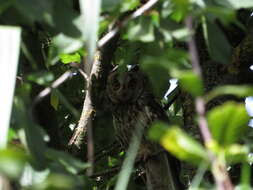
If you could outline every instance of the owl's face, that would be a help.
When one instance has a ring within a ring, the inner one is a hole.
[[[136,102],[141,95],[143,91],[145,83],[145,78],[141,72],[139,71],[130,71],[123,73],[119,74],[116,70],[108,76],[107,87],[107,92],[108,96],[112,102],[117,104],[120,103],[132,103]]]

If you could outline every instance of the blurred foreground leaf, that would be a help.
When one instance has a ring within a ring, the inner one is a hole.
[[[64,169],[70,173],[75,174],[75,175],[82,171],[83,171],[91,165],[86,163],[85,163],[71,156],[71,155],[64,152],[58,151],[52,149],[48,149],[48,150],[46,153],[46,157],[53,161],[58,163],[59,164],[64,167]]]
[[[50,84],[50,81],[51,83],[54,79],[54,76],[52,72],[42,71],[40,72],[33,73],[27,76],[27,78],[28,80],[36,83],[40,85],[45,85],[43,86]]]
[[[40,170],[45,168],[47,162],[44,154],[46,149],[46,145],[43,138],[44,138],[45,133],[43,131],[38,125],[34,123],[30,116],[31,116],[31,110],[27,111],[27,107],[26,103],[28,104],[28,100],[26,100],[27,102],[23,101],[28,97],[25,97],[29,91],[28,89],[24,88],[22,90],[24,94],[23,98],[20,97],[22,96],[16,97],[15,96],[14,103],[14,112],[13,114],[16,120],[15,126],[16,125],[20,128],[24,129],[25,133],[25,142],[21,142],[26,145],[27,145],[28,150],[31,154],[33,157],[32,163],[36,168]]]
[[[208,48],[210,55],[214,61],[216,61],[220,63],[226,64],[230,63],[231,59],[231,47],[225,35],[221,29],[220,29],[216,23],[209,21],[206,22],[207,30],[207,40],[206,38]]]
[[[208,162],[208,157],[207,153],[204,148],[204,147],[191,137],[189,136],[183,131],[179,128],[174,126],[173,127],[169,127],[166,131],[164,130],[166,126],[160,126],[161,131],[160,132],[156,131],[155,137],[161,136],[160,141],[161,145],[167,150],[175,156],[180,159],[197,165],[202,162]],[[160,123],[160,125],[165,125],[161,123]]]
[[[190,93],[194,96],[199,96],[203,94],[203,85],[202,81],[199,76],[191,71],[177,71],[179,72],[174,72],[174,77],[179,79],[179,83],[182,87],[182,88]]]
[[[224,86],[220,86],[215,88],[211,91],[205,95],[205,98],[206,102],[212,100],[212,99],[222,95],[234,95],[238,97],[243,97],[252,96],[253,94],[253,90],[252,86],[242,85],[226,85]]]
[[[241,163],[246,161],[249,153],[249,148],[246,146],[241,145],[237,144],[232,144],[234,145],[231,145],[225,148],[225,155],[227,163],[233,164],[236,163]]]
[[[229,145],[233,143],[236,143],[242,136],[248,128],[248,125],[249,117],[246,110],[244,105],[232,102],[228,102],[224,104],[216,107],[210,111],[209,111],[207,116],[208,120],[209,127],[211,131],[213,138],[221,145],[225,145],[223,146]]]
[[[253,6],[253,1],[251,0],[239,0],[241,1],[235,0],[225,0],[221,1],[219,0],[215,0],[216,3],[225,7],[229,7],[235,9],[248,8],[252,8]]]
[[[28,160],[28,156],[23,152],[17,149],[9,149],[11,148],[7,149],[0,150],[0,173],[1,173],[11,178],[19,178],[22,173],[23,169],[25,165]]]

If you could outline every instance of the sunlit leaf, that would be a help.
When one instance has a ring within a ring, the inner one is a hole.
[[[251,86],[243,85],[226,85],[224,86],[219,86],[215,88],[207,94],[205,95],[205,99],[207,102],[219,96],[226,95],[234,95],[238,97],[243,97],[252,96],[253,94],[253,88]]]
[[[168,126],[166,124],[158,122],[155,122],[155,124],[154,122],[148,132],[148,137],[153,140],[158,141],[161,139],[166,132],[168,128]]]
[[[57,49],[57,53],[70,53],[75,51],[79,49],[83,46],[84,41],[80,38],[74,38],[67,36],[63,34],[60,34],[58,35],[52,39],[52,43]]]
[[[194,164],[198,164],[204,161],[208,162],[208,157],[207,153],[202,145],[200,144],[191,137],[189,136],[179,128],[175,127],[170,127],[164,134],[160,140],[161,145],[167,150],[175,156],[180,159]]]
[[[231,145],[225,148],[225,155],[227,163],[230,163],[231,164],[245,162],[247,159],[249,152],[249,148],[246,146],[241,145],[237,144],[232,144],[234,145]]]
[[[191,4],[189,0],[172,0],[172,1],[174,4],[174,9],[170,17],[176,21],[178,22],[183,20],[187,14],[190,9],[190,6]]]
[[[79,53],[76,53],[72,54],[60,54],[60,58],[61,62],[63,62],[65,64],[72,63],[70,62],[80,63],[81,59],[81,57]]]
[[[127,32],[124,37],[124,38],[129,39],[134,41],[138,40],[144,42],[150,42],[154,40],[155,39],[154,34],[154,26],[152,22],[150,17],[142,17],[138,19],[137,22],[131,22],[128,27]]]
[[[221,1],[219,0],[215,0],[216,3],[225,7],[228,7],[236,9],[247,8],[252,8],[253,6],[253,1],[251,0],[239,0],[241,1],[235,0],[225,0]]]
[[[0,150],[0,173],[7,175],[8,177],[15,178],[20,177],[20,176],[25,165],[28,160],[28,156],[23,152],[17,149],[2,149],[4,150]]]
[[[120,11],[123,12],[134,10],[136,7],[140,5],[140,1],[138,0],[123,0],[123,3],[122,1]]]
[[[231,102],[229,102],[219,106],[218,106],[209,111],[207,116],[210,129],[214,139],[220,144],[223,145],[229,145],[238,141],[242,136],[248,128],[247,123],[248,125],[249,118],[244,105]]]

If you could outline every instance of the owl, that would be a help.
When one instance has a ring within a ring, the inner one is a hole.
[[[142,138],[137,158],[142,164],[142,168],[144,168],[145,178],[145,182],[148,190],[173,190],[177,189],[175,181],[172,175],[172,171],[166,154],[162,148],[157,144],[148,140],[146,137],[146,133],[151,123],[157,120],[168,121],[167,115],[160,104],[154,99],[148,78],[136,65],[126,72],[118,72],[116,69],[109,74],[107,82],[107,94],[110,101],[117,140],[125,151],[128,147],[132,136],[135,131],[136,127],[143,127],[144,131],[144,134]]]

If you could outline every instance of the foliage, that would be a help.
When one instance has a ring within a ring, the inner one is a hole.
[[[124,71],[128,65],[139,64],[141,69],[146,73],[151,83],[152,91],[159,102],[168,103],[163,97],[169,86],[169,79],[178,78],[181,91],[189,93],[194,100],[203,97],[207,106],[211,102],[225,96],[226,103],[213,106],[208,110],[206,116],[212,139],[203,145],[200,140],[196,139],[184,130],[183,122],[187,117],[184,113],[184,106],[180,100],[174,102],[172,107],[166,113],[171,119],[171,123],[155,122],[149,131],[149,139],[158,142],[168,151],[180,160],[191,164],[195,167],[200,167],[200,163],[208,166],[201,175],[197,172],[196,177],[200,182],[193,181],[192,189],[209,189],[217,187],[211,180],[205,183],[203,177],[206,170],[212,170],[213,163],[210,159],[210,153],[217,157],[217,162],[231,168],[235,168],[237,174],[236,189],[251,189],[250,172],[252,145],[252,129],[247,126],[249,118],[243,104],[231,101],[227,96],[233,96],[232,100],[242,98],[253,95],[253,89],[249,81],[241,82],[246,80],[244,73],[236,75],[243,66],[239,65],[232,65],[231,61],[236,49],[234,44],[238,45],[249,32],[247,23],[250,16],[250,10],[253,6],[253,0],[162,0],[157,2],[154,7],[142,14],[137,18],[132,18],[131,14],[149,1],[141,0],[109,0],[97,1],[96,9],[92,10],[92,1],[78,0],[0,0],[0,24],[20,27],[22,31],[21,49],[17,76],[22,79],[16,83],[7,147],[0,150],[0,173],[13,183],[17,189],[32,189],[36,190],[57,189],[91,189],[95,190],[114,189],[125,189],[128,183],[128,189],[138,189],[144,185],[140,181],[140,174],[134,175],[137,171],[133,169],[139,141],[135,139],[136,146],[131,145],[128,153],[117,149],[106,153],[106,149],[115,141],[114,132],[106,98],[105,91],[98,91],[100,100],[96,102],[97,108],[94,121],[95,159],[95,173],[89,177],[85,172],[90,166],[85,156],[87,152],[85,145],[77,155],[69,151],[68,143],[73,133],[73,128],[77,126],[87,88],[85,79],[79,71],[83,64],[90,64],[95,54],[97,41],[115,28],[119,30],[119,40],[115,54],[103,56],[108,57],[113,56],[112,65],[117,65]],[[210,71],[204,67],[210,62],[203,61],[200,57],[207,57],[213,63],[212,68],[217,64],[220,70],[233,67],[232,77],[243,77],[240,82],[230,83],[218,82],[222,76],[218,76],[216,87],[205,86],[210,78],[205,78],[205,73]],[[198,48],[198,52],[203,70],[200,76],[193,71],[191,61],[192,54],[188,52],[187,43],[191,35],[195,35],[197,44],[204,49]],[[71,76],[61,84],[54,88],[49,96],[38,96],[41,91],[55,83],[60,76],[67,71],[71,71]],[[188,29],[184,21],[190,16],[194,19],[194,26],[193,30]],[[242,165],[241,178],[235,164]],[[232,33],[236,35],[241,34],[241,39],[231,37]],[[122,170],[118,169],[127,155]],[[197,125],[194,119],[200,116],[194,114],[193,123]],[[121,188],[115,184],[125,184]],[[107,71],[101,66],[102,73]],[[98,84],[97,89],[101,89]]]

